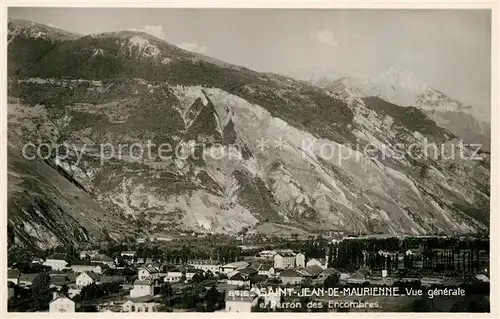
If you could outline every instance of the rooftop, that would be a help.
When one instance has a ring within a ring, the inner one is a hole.
[[[47,260],[64,260],[66,259],[66,255],[62,253],[56,253],[47,258]]]
[[[18,278],[20,274],[19,270],[15,269],[8,269],[8,278],[11,279],[16,278],[16,279]]]
[[[251,267],[246,267],[248,268],[239,269],[238,272],[242,274],[249,275],[254,274],[259,272],[255,269]]]
[[[75,260],[71,262],[71,266],[97,266],[100,264],[86,260]]]
[[[337,273],[338,271],[332,268],[327,268],[321,272],[321,274],[326,276]]]
[[[141,267],[140,270],[145,270],[149,272],[151,274],[155,273],[159,273],[160,272],[159,268],[151,266],[147,266],[145,267]]]
[[[229,263],[223,266],[225,268],[244,268],[249,266],[250,264],[248,262],[242,261],[237,262]]]
[[[113,260],[113,259],[106,255],[102,254],[98,254],[96,255],[91,259],[94,261],[108,262],[112,262]]]
[[[295,270],[293,269],[289,269],[282,271],[279,276],[282,277],[302,277],[302,275]]]
[[[135,280],[134,283],[134,285],[151,285],[151,281],[147,280]]]
[[[83,274],[86,274],[87,275],[94,280],[99,280],[99,277],[101,277],[97,274],[93,272],[84,272],[79,275],[79,276]]]
[[[269,264],[261,264],[258,266],[258,270],[261,271],[269,271],[273,266]]]
[[[312,276],[316,276],[323,272],[324,270],[323,268],[317,265],[312,265],[305,268],[303,269],[307,272]]]

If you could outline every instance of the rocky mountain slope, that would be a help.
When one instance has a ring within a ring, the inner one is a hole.
[[[333,93],[280,75],[259,73],[180,49],[148,34],[130,31],[85,36],[70,40],[53,37],[51,50],[38,50],[43,40],[23,32],[9,42],[9,137],[15,136],[9,146],[9,183],[17,187],[9,187],[9,223],[12,240],[24,245],[49,246],[58,243],[91,241],[105,234],[116,237],[134,233],[143,235],[187,231],[236,233],[245,227],[254,230],[273,229],[262,225],[278,225],[313,233],[320,229],[337,229],[354,233],[388,233],[413,234],[487,231],[489,220],[489,155],[483,153],[475,160],[437,156],[417,159],[426,140],[446,145],[449,150],[460,150],[456,137],[430,120],[420,110],[401,107],[376,98],[361,99],[345,90]],[[48,143],[67,146],[64,155],[33,162],[19,155],[26,142]],[[23,61],[15,57],[13,52],[30,52]],[[146,220],[145,226],[138,229],[134,226],[138,220]],[[470,156],[475,152],[467,147],[463,152]],[[40,201],[48,203],[40,209]],[[18,28],[9,23],[9,30]]]
[[[380,75],[370,79],[364,79],[353,77],[344,77],[328,83],[319,83],[320,86],[331,92],[337,92],[347,89],[353,94],[361,98],[366,97],[376,96],[394,104],[402,106],[412,106],[419,109],[440,126],[449,130],[462,139],[467,143],[482,144],[484,151],[490,151],[490,135],[491,133],[489,124],[480,121],[470,114],[471,107],[449,97],[445,94],[423,83],[414,75],[409,71],[392,66]]]

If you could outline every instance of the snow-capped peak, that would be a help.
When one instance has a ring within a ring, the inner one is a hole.
[[[371,79],[370,81],[372,85],[375,95],[382,97],[396,104],[403,106],[409,106],[414,104],[418,96],[427,91],[429,87],[423,83],[411,72],[407,70],[393,66],[391,66],[381,74]]]

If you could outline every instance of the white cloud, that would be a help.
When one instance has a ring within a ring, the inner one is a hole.
[[[207,53],[209,51],[208,47],[192,42],[184,42],[177,45],[179,47],[182,49],[189,51],[196,52],[203,54]]]
[[[324,30],[319,30],[314,33],[314,38],[318,41],[324,44],[331,46],[337,47],[339,44],[336,39],[335,35],[332,31],[327,29],[322,29]]]
[[[138,31],[147,33],[152,35],[163,40],[165,40],[165,35],[163,31],[163,27],[160,25],[145,25],[143,28],[139,29],[131,29],[131,31]]]

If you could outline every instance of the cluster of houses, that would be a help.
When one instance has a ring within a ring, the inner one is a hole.
[[[190,282],[197,274],[204,275],[209,272],[218,276],[219,285],[226,285],[226,291],[235,290],[248,292],[238,296],[226,294],[226,307],[224,311],[233,312],[249,312],[259,298],[264,298],[266,303],[277,304],[279,296],[260,296],[258,287],[266,285],[270,282],[279,283],[284,286],[296,285],[306,282],[321,283],[330,276],[337,275],[341,281],[348,283],[363,283],[370,274],[370,271],[363,269],[351,274],[339,272],[328,266],[328,257],[307,259],[305,254],[288,249],[262,250],[256,256],[244,261],[239,261],[223,264],[213,260],[195,260],[179,265],[162,264],[149,258],[138,258],[135,251],[124,251],[119,254],[126,264],[133,265],[137,270],[137,276],[133,282],[127,282],[124,276],[105,276],[107,268],[120,270],[117,261],[92,249],[80,252],[80,259],[67,263],[65,254],[55,254],[40,262],[52,269],[50,273],[50,286],[60,291],[65,284],[69,290],[63,295],[56,293],[50,305],[49,312],[75,312],[75,303],[72,299],[81,292],[82,288],[92,284],[98,285],[112,282],[121,284],[121,292],[116,300],[109,300],[98,305],[98,311],[125,312],[154,312],[159,310],[158,295],[162,283],[175,283]],[[8,281],[23,287],[30,287],[36,274],[21,274],[17,269],[8,269]],[[416,255],[421,252],[415,250],[408,250],[405,255]],[[387,272],[382,271],[381,277],[386,280]]]

